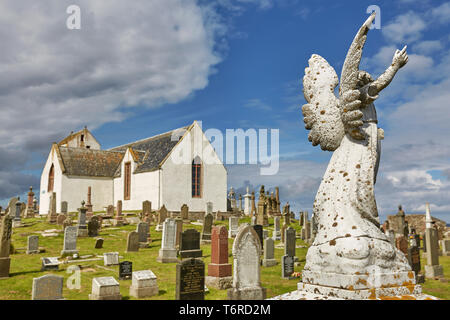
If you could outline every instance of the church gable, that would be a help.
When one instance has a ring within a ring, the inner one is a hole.
[[[67,137],[61,140],[57,145],[61,147],[82,148],[100,150],[101,148],[99,143],[88,129],[84,127],[85,128],[75,133],[71,132]]]

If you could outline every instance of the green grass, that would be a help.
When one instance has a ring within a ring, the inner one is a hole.
[[[118,266],[103,267],[103,260],[65,264],[61,264],[58,271],[41,271],[41,257],[59,257],[63,243],[63,235],[62,231],[57,237],[44,237],[39,234],[39,246],[45,248],[45,253],[26,255],[27,236],[39,231],[50,229],[57,229],[62,230],[62,226],[48,224],[44,218],[23,219],[26,224],[31,224],[27,227],[14,228],[12,237],[14,246],[17,252],[11,255],[11,261],[10,278],[0,280],[0,300],[9,300],[16,299],[27,300],[31,299],[32,279],[47,274],[56,274],[64,277],[64,286],[63,297],[69,300],[86,300],[91,290],[93,277],[112,276],[119,281],[121,293],[124,299],[136,299],[129,296],[129,288],[132,280],[118,280]],[[99,236],[105,239],[103,249],[94,249],[95,238],[78,238],[77,245],[80,255],[101,255],[105,252],[119,252],[122,261],[128,260],[133,262],[133,271],[151,269],[158,278],[159,294],[147,299],[156,300],[171,300],[175,298],[176,263],[160,263],[156,261],[160,247],[162,232],[155,232],[155,226],[150,226],[150,233],[152,241],[149,248],[141,248],[138,252],[126,253],[126,240],[128,232],[135,230],[136,225],[128,225],[116,229],[108,227],[101,230]],[[286,280],[281,278],[281,263],[271,267],[261,267],[261,278],[262,286],[267,288],[267,298],[296,290],[299,279]],[[427,279],[423,287],[423,292],[445,299],[450,299],[450,287],[448,283]],[[72,274],[67,272],[67,268],[72,265],[81,265],[81,289],[68,289],[66,283],[68,279]],[[209,292],[204,295],[206,300],[218,300],[227,298],[226,290],[217,290],[209,287]],[[295,271],[300,272],[304,265],[307,248],[296,248],[296,254],[301,264],[295,267]],[[207,273],[207,266],[210,262],[210,245],[202,245],[205,273]],[[445,276],[450,279],[450,257],[440,257],[440,262],[444,267]],[[280,261],[284,251],[275,247],[275,258]],[[194,228],[201,232],[201,226],[189,224],[184,224],[182,229]],[[232,263],[231,249],[234,239],[229,239],[229,263]],[[296,220],[291,225],[299,233],[301,228]],[[268,230],[271,237],[273,228],[273,219],[270,219]],[[228,220],[223,221],[215,221],[215,225],[228,225]],[[250,223],[250,218],[241,218],[240,223],[246,222]],[[297,239],[297,245],[306,245],[302,240]],[[280,243],[276,240],[275,245]],[[425,261],[421,261],[424,266]]]

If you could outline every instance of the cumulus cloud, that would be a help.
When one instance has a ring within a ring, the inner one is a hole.
[[[421,38],[422,34],[426,27],[425,21],[417,14],[411,11],[401,15],[397,16],[394,21],[388,24],[382,28],[382,32],[385,37],[389,40],[401,44],[406,42],[410,43]]]

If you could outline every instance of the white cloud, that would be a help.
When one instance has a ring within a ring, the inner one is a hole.
[[[421,38],[423,32],[427,26],[424,20],[417,14],[411,11],[401,15],[397,16],[394,21],[385,26],[382,27],[382,32],[385,37],[389,40],[395,43],[400,44],[411,43]]]
[[[444,3],[438,7],[432,9],[431,11],[431,15],[432,19],[436,19],[439,23],[449,23],[450,21],[450,3],[448,2],[446,2]]]
[[[272,109],[272,107],[266,103],[259,99],[249,99],[244,103],[244,107],[254,109],[266,111],[271,111]]]
[[[428,41],[423,41],[416,43],[413,47],[414,50],[420,54],[427,54],[425,55],[431,54],[442,49],[443,47],[442,43],[438,40],[426,40]]]

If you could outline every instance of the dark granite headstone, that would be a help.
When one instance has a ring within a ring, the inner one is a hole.
[[[128,261],[124,261],[119,263],[119,278],[120,280],[131,279],[132,275],[132,262]]]
[[[176,300],[204,300],[205,276],[204,277],[205,267],[204,262],[200,259],[190,258],[183,261],[177,264],[176,269]]]
[[[415,272],[416,278],[419,273],[420,273],[421,269],[420,256],[420,250],[418,246],[416,246],[408,248],[408,261],[412,269]]]
[[[259,238],[261,244],[261,248],[263,251],[263,226],[258,224],[252,226],[257,234]]]
[[[98,232],[100,228],[100,222],[98,217],[97,216],[93,216],[88,223],[88,236],[90,237],[94,237],[98,236],[99,233]]]
[[[282,256],[282,278],[288,279],[292,279],[293,278],[292,275],[294,271],[294,257],[292,256],[291,256],[286,255]]]
[[[103,244],[104,240],[103,238],[98,238],[97,240],[96,238],[95,249],[98,249],[103,248]]]
[[[181,235],[180,245],[180,249],[179,253],[181,258],[196,258],[202,256],[202,250],[200,250],[200,234],[197,230],[193,229],[188,229],[183,231]]]
[[[285,231],[285,255],[293,257],[295,256],[296,246],[296,231],[292,227],[288,227]]]

